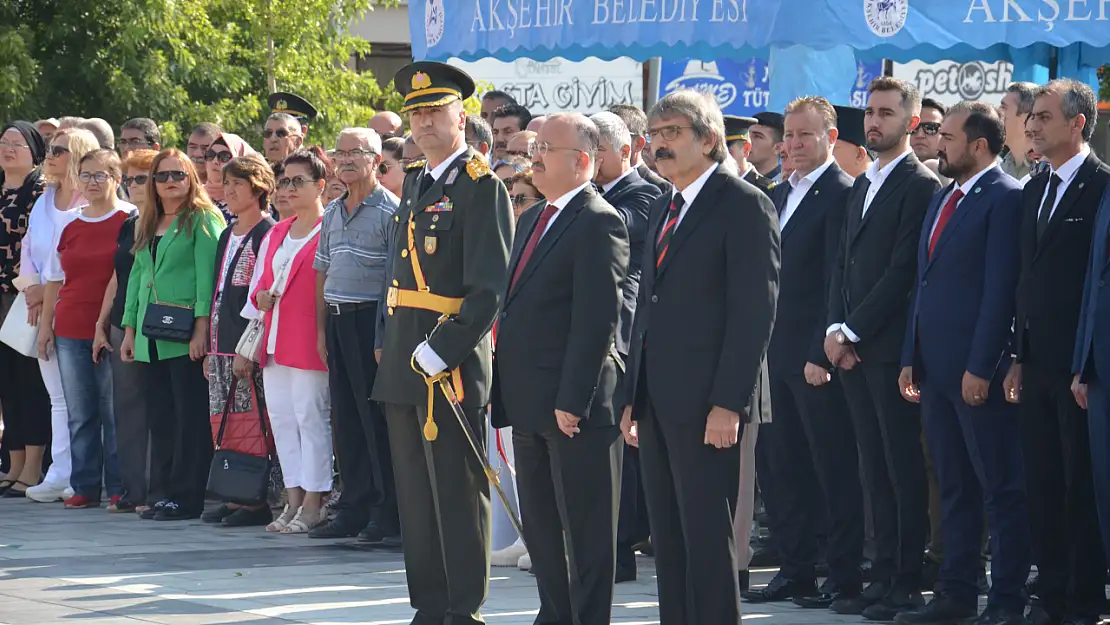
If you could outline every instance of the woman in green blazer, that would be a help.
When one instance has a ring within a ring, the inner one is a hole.
[[[123,318],[125,337],[121,347],[121,359],[126,362],[138,362],[148,414],[147,422],[151,438],[151,472],[157,471],[166,492],[164,498],[141,515],[146,519],[175,520],[198,518],[202,513],[212,447],[209,423],[208,390],[201,363],[207,351],[208,325],[214,287],[214,268],[219,237],[226,223],[207,195],[191,161],[180,150],[166,149],[154,159],[148,197],[153,199],[151,210],[143,212],[135,228],[134,264],[130,274]],[[148,339],[142,332],[147,307],[154,302],[191,308],[195,322],[189,343]]]

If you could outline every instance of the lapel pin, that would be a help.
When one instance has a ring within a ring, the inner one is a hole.
[[[1079,189],[1081,189],[1083,188],[1085,183],[1083,183],[1081,182],[1078,186]]]
[[[975,193],[977,194],[981,192],[981,187],[976,187],[975,189]]]
[[[814,192],[814,194],[815,196],[819,194],[819,189],[815,189]]]

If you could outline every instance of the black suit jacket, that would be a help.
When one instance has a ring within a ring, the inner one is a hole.
[[[776,212],[770,199],[755,187],[719,167],[708,179],[676,228],[663,263],[654,271],[657,239],[672,197],[667,193],[653,204],[634,324],[630,359],[625,384],[635,419],[644,411],[649,396],[657,419],[703,428],[712,405],[739,412],[744,420],[769,421],[769,394],[767,390],[765,355],[774,319],[779,280],[779,235]]]
[[[1046,171],[1032,178],[1025,186],[1022,193],[1021,272],[1017,289],[1015,331],[1015,350],[1018,363],[1030,362],[1066,375],[1070,373],[1086,270],[1097,209],[1110,176],[1110,168],[1096,157],[1092,151],[1078,170],[1062,196],[1039,244],[1036,235],[1036,224],[1041,202],[1052,174]]]
[[[773,376],[802,375],[806,361],[830,368],[823,347],[826,331],[826,297],[833,267],[835,263],[847,202],[854,181],[834,161],[822,174],[808,191],[781,232],[782,257],[780,274],[781,282],[776,320],[768,352],[768,365]],[[771,197],[780,215],[786,206],[789,194],[793,192],[788,181],[772,188]]]
[[[640,281],[642,258],[648,225],[650,203],[661,195],[658,187],[642,179],[636,170],[632,170],[628,175],[616,183],[603,197],[621,216],[628,230],[629,258],[627,277],[623,290],[623,302],[616,340],[617,351],[624,357],[628,357],[632,323]]]
[[[766,194],[770,196],[773,189],[777,186],[775,182],[770,179],[763,176],[753,167],[750,167],[748,171],[743,177],[744,180],[754,185]]]
[[[665,194],[671,191],[672,187],[670,183],[641,162],[637,167],[637,172],[644,180],[657,187],[661,193]]]
[[[864,362],[899,363],[912,291],[916,280],[918,243],[923,220],[931,200],[940,187],[939,179],[911,152],[893,168],[864,215],[863,208],[870,182],[865,174],[857,178],[850,193],[837,256],[830,282],[828,324],[843,323],[861,339],[855,349]]]
[[[619,214],[588,185],[556,216],[537,245],[514,286],[503,294],[497,333],[497,354],[495,358],[491,422],[494,427],[512,426],[522,431],[541,432],[557,429],[554,410],[559,409],[583,418],[580,428],[615,425],[617,417],[612,398],[616,389],[618,362],[614,347],[614,336],[622,301],[621,291],[628,264],[628,232]],[[524,249],[547,202],[540,202],[521,215],[508,272],[511,281]]]

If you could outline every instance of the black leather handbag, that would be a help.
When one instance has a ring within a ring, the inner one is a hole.
[[[190,342],[194,328],[194,311],[192,306],[184,306],[159,302],[154,277],[154,257],[153,251],[154,241],[151,245],[151,256],[152,260],[150,282],[153,298],[147,307],[142,326],[142,335],[149,340],[157,340],[184,343]]]
[[[237,377],[230,390],[224,409],[215,443],[215,451],[210,468],[207,486],[207,496],[212,499],[248,506],[266,505],[272,466],[272,455],[266,421],[263,416],[265,408],[256,387],[254,391],[254,406],[258,416],[267,452],[267,456],[257,456],[240,452],[221,449],[229,415],[234,401],[239,382]],[[253,377],[249,383],[254,385]]]

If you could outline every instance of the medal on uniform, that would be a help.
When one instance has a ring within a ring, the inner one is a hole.
[[[427,254],[431,255],[435,253],[437,249],[437,245],[438,241],[436,236],[425,236],[424,241],[424,249]]]

